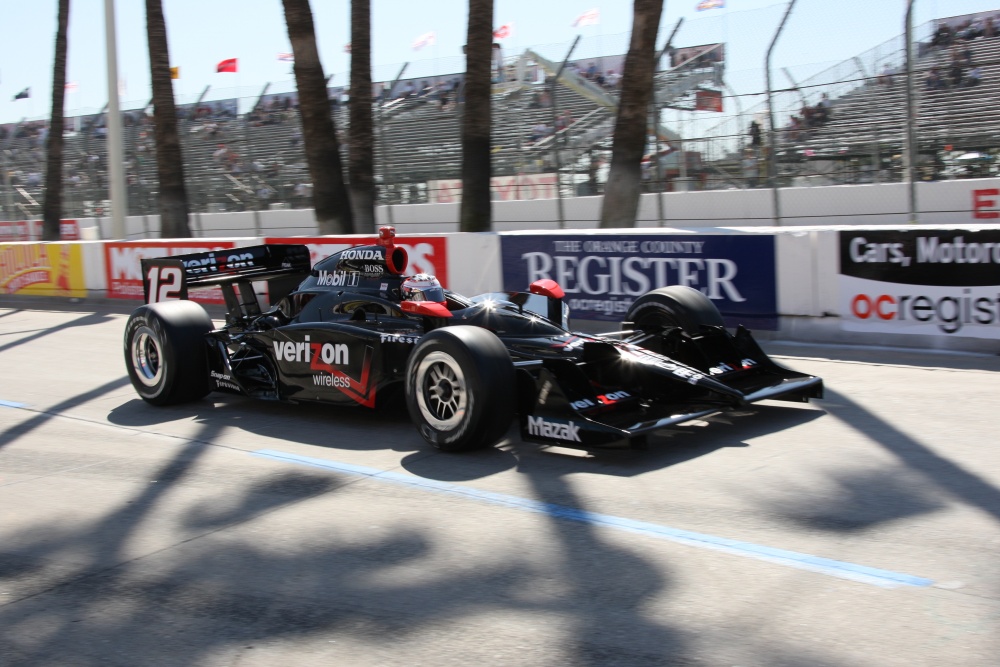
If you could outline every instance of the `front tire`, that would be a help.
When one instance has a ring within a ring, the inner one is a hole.
[[[700,291],[687,286],[674,285],[653,290],[639,297],[628,310],[625,319],[640,329],[659,327],[678,327],[691,336],[701,334],[701,326],[725,326],[722,316],[712,301]]]
[[[515,399],[515,377],[513,365],[505,346],[494,334],[482,328],[467,326],[437,328],[425,335],[410,356],[407,369],[406,398],[408,410],[421,435],[427,442],[444,451],[464,451],[491,446],[503,436],[513,418]]]
[[[161,406],[197,400],[209,393],[209,365],[205,335],[213,329],[212,321],[203,307],[196,303],[184,300],[162,302],[140,306],[129,316],[124,337],[124,351],[126,366],[132,384],[139,396],[148,403]]]

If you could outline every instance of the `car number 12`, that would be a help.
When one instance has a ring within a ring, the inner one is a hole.
[[[147,276],[149,287],[149,302],[152,303],[180,298],[182,280],[181,269],[177,267],[150,266]]]

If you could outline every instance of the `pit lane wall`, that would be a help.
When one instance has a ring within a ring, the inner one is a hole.
[[[483,234],[413,233],[409,226],[397,225],[411,259],[411,270],[436,273],[449,288],[467,294],[523,288],[533,279],[551,276],[563,285],[574,313],[573,326],[592,331],[615,328],[631,300],[647,289],[666,284],[688,284],[709,294],[730,324],[747,323],[759,338],[1000,353],[1000,222],[992,221],[999,198],[993,188],[964,184],[972,198],[962,224],[910,225],[902,223],[780,227],[732,225],[652,227],[610,231],[587,229],[517,231]],[[140,258],[283,241],[308,243],[316,258],[371,237],[299,237],[281,229],[280,235],[238,236],[161,241],[0,242],[0,294],[52,298],[141,299]],[[87,237],[87,221],[78,221],[82,236]],[[982,222],[968,222],[973,213]],[[218,293],[203,298],[219,301]],[[0,304],[11,305],[6,295]]]

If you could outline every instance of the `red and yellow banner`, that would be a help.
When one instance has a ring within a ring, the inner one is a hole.
[[[32,244],[28,243],[0,244],[0,293],[39,296],[56,296],[82,298],[87,296],[84,278],[81,246],[77,244],[59,243]]]

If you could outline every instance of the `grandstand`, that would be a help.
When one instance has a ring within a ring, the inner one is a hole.
[[[826,184],[900,180],[905,113],[901,37],[871,53],[863,54],[776,95],[776,120],[782,127],[774,140],[781,185]],[[505,81],[493,87],[493,169],[496,176],[563,172],[563,194],[592,194],[594,189],[578,187],[590,177],[595,156],[608,155],[618,99],[615,87],[585,74],[592,57],[571,63],[554,87],[549,87],[556,66],[531,49],[507,62]],[[294,93],[262,96],[252,112],[238,115],[236,99],[185,108],[180,125],[189,198],[194,211],[208,212],[309,206],[309,184]],[[925,179],[994,174],[992,155],[1000,146],[995,114],[1000,98],[1000,37],[980,37],[960,43],[983,73],[980,85],[929,91],[922,83],[930,68],[949,69],[952,50],[918,43],[916,64],[917,131]],[[422,203],[436,200],[433,183],[461,178],[460,128],[462,108],[457,87],[442,105],[441,95],[461,74],[412,80],[423,90],[409,97],[377,101],[374,107],[376,132],[375,163],[380,203]],[[647,170],[650,189],[671,189],[672,180],[686,174],[697,188],[735,188],[753,183],[740,164],[749,145],[745,124],[766,110],[759,104],[698,137],[681,137],[668,127],[655,127],[660,147],[653,146],[665,181],[657,186],[653,169]],[[103,115],[68,119],[65,149],[65,216],[71,217],[101,216],[107,207],[106,156]],[[0,127],[7,183],[0,201],[7,219],[39,217],[43,190],[45,122],[36,121]],[[699,90],[720,93],[724,86],[724,44],[676,50],[668,66],[657,73],[655,89],[659,108],[693,109]],[[127,185],[130,215],[155,214],[157,176],[150,118],[143,109],[124,112]],[[791,130],[785,122],[827,92],[832,106],[827,123]],[[349,124],[340,89],[332,89],[331,109],[345,151]],[[531,129],[543,123],[551,127],[556,113],[569,112],[573,122],[567,129],[535,141]],[[601,70],[621,69],[622,55],[600,57]],[[962,26],[970,17],[952,17],[936,23]],[[756,155],[762,166],[768,149],[766,138]],[[886,66],[896,72],[891,86],[881,74]]]

